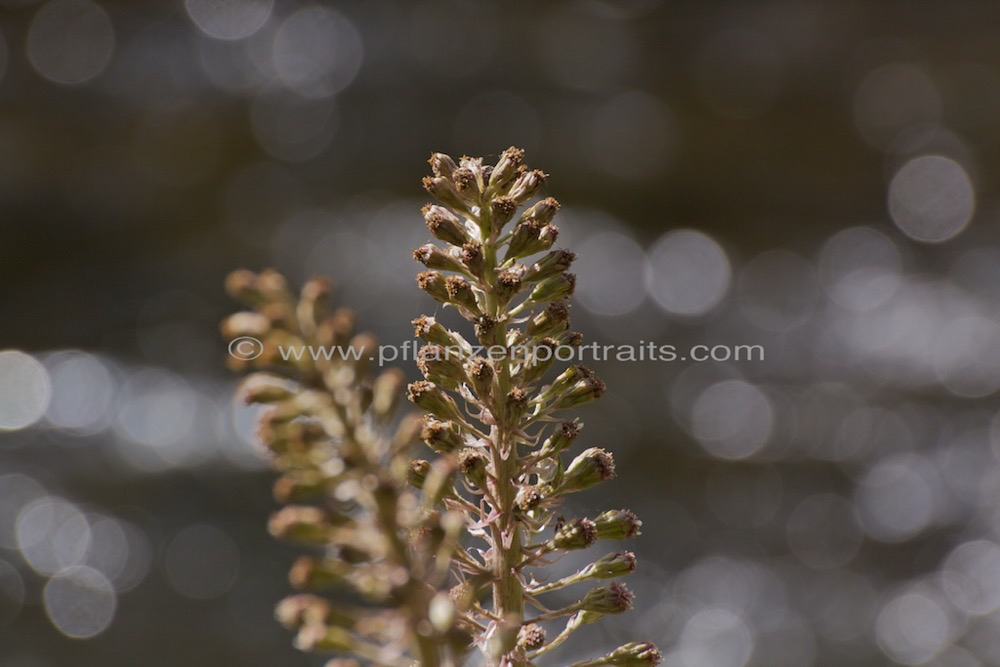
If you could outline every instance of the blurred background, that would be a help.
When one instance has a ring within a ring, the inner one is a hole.
[[[995,46],[1000,4],[979,2],[692,2],[647,0],[558,2],[211,0],[132,2],[0,0],[0,516],[0,666],[300,667],[323,662],[297,653],[270,615],[296,551],[273,542],[265,530],[272,477],[251,436],[252,413],[234,404],[217,322],[234,308],[220,288],[231,269],[277,267],[295,280],[326,273],[384,343],[409,340],[409,319],[434,308],[415,288],[409,249],[428,240],[418,212],[430,150],[493,156],[512,143],[528,149],[528,163],[552,173],[547,190],[563,202],[560,243],[579,253],[575,327],[601,344],[763,345],[764,361],[593,364],[611,391],[583,413],[585,446],[604,445],[617,454],[620,476],[567,513],[628,506],[643,518],[635,613],[595,626],[560,665],[629,638],[657,640],[670,667],[790,667],[897,664],[966,667],[1000,664],[1000,226],[1000,51]]]

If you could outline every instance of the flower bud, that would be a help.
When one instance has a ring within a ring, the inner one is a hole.
[[[642,523],[630,510],[610,510],[601,514],[594,520],[599,539],[626,539],[639,535]]]
[[[513,178],[517,174],[518,168],[522,166],[525,150],[512,146],[504,150],[491,173],[489,180],[490,187],[501,187]]]
[[[459,456],[459,469],[469,482],[476,487],[480,489],[486,488],[487,474],[487,459],[485,455],[478,451],[473,449],[464,449]]]
[[[402,371],[396,368],[391,368],[385,370],[376,377],[373,383],[372,406],[372,412],[376,418],[383,420],[392,415],[398,405],[405,382],[405,377]]]
[[[291,630],[296,630],[305,624],[321,624],[326,623],[332,611],[330,602],[324,598],[310,594],[295,594],[280,601],[275,610],[275,616],[281,625]]]
[[[417,282],[420,289],[424,291],[438,302],[445,303],[449,303],[450,299],[446,285],[445,277],[441,274],[435,271],[427,271],[417,274]]]
[[[534,485],[527,485],[519,488],[515,500],[515,504],[520,511],[525,512],[530,512],[539,506],[543,499],[543,495],[538,486]]]
[[[471,313],[479,313],[479,307],[475,294],[470,283],[460,276],[448,276],[445,281],[446,290],[449,297],[448,301]]]
[[[476,175],[473,170],[465,166],[463,166],[453,172],[452,179],[458,192],[466,196],[476,189],[477,182]]]
[[[558,236],[558,228],[553,225],[542,223],[531,218],[521,221],[516,225],[510,239],[505,256],[505,260],[515,259],[532,255],[550,248]]]
[[[514,182],[508,194],[509,197],[519,204],[523,203],[531,198],[536,194],[547,178],[547,174],[539,170],[532,170],[521,173]]]
[[[554,455],[568,448],[577,437],[582,426],[576,422],[563,421],[558,429],[547,439],[543,445],[542,450],[548,456]]]
[[[554,197],[547,197],[527,209],[521,216],[520,221],[535,221],[544,225],[548,224],[552,221],[557,211],[561,208],[559,203]]]
[[[606,614],[615,614],[622,613],[631,609],[634,596],[623,584],[614,583],[607,586],[595,588],[588,592],[579,604],[580,610]]]
[[[556,353],[559,347],[559,342],[552,337],[544,337],[532,351],[524,366],[518,374],[518,381],[523,386],[530,386],[542,378],[554,364],[556,360]],[[530,361],[530,366],[526,363]]]
[[[426,191],[439,201],[447,206],[459,211],[465,212],[468,210],[467,205],[452,180],[444,177],[429,177],[424,177],[422,182]],[[461,245],[461,243],[456,243],[456,245]]]
[[[414,459],[409,462],[407,477],[407,482],[412,486],[418,489],[422,489],[432,466],[428,461],[421,459]]]
[[[446,208],[438,205],[427,204],[423,207],[422,212],[428,229],[432,235],[441,240],[456,246],[461,246],[470,240],[464,224],[456,215]]]
[[[497,295],[501,303],[506,304],[521,291],[522,283],[520,275],[517,271],[509,270],[503,270],[497,276]]]
[[[537,282],[567,271],[576,257],[575,253],[567,250],[555,250],[547,254],[541,258],[525,271],[522,279],[526,282]]]
[[[539,303],[564,300],[571,296],[575,289],[576,278],[574,274],[568,273],[562,273],[543,280],[536,285],[529,298],[532,302]]]
[[[614,651],[600,659],[595,663],[619,667],[654,667],[662,662],[662,655],[654,644],[647,642],[632,642],[614,650]]]
[[[527,408],[528,402],[528,397],[526,392],[519,387],[514,387],[508,393],[505,400],[504,423],[507,428],[515,428]]]
[[[636,570],[636,558],[632,552],[622,551],[609,554],[583,568],[580,573],[581,578],[600,579],[609,579],[629,574]]]
[[[263,337],[272,329],[272,321],[264,315],[259,313],[245,311],[233,314],[223,320],[220,326],[221,334],[227,339],[232,339],[243,336]]]
[[[494,199],[490,202],[490,209],[493,226],[494,229],[500,229],[510,221],[517,209],[517,205],[515,201],[509,197],[501,196]]]
[[[444,252],[439,248],[433,244],[428,243],[415,249],[412,254],[414,259],[430,269],[435,269],[456,272],[462,272],[466,269],[458,258],[449,253]]]
[[[237,392],[247,404],[262,403],[273,403],[294,398],[296,394],[294,390],[286,380],[275,375],[264,373],[253,373],[243,380]]]
[[[530,321],[526,328],[526,335],[540,339],[547,336],[557,337],[569,328],[569,310],[566,302],[556,302],[550,304]]]
[[[289,573],[289,580],[292,586],[297,589],[326,590],[340,586],[345,582],[345,578],[351,573],[352,565],[342,561],[330,558],[319,559],[311,556],[303,556],[296,560]]]
[[[475,357],[467,364],[467,371],[468,381],[475,391],[478,397],[482,400],[491,395],[492,385],[495,374],[493,366],[488,359],[480,357]]]
[[[517,646],[521,649],[527,651],[532,651],[542,647],[546,639],[546,632],[540,625],[533,623],[529,623],[522,626],[518,634]]]
[[[428,161],[435,176],[447,178],[451,178],[452,174],[458,167],[452,158],[446,154],[434,152]]]
[[[296,470],[284,474],[275,481],[273,488],[273,495],[276,501],[283,504],[294,503],[299,503],[317,500],[323,497],[328,489],[327,480],[322,473],[314,470]]]
[[[458,425],[450,421],[441,421],[426,415],[421,433],[421,438],[431,449],[440,454],[447,454],[457,450],[464,445],[460,429]]]
[[[418,350],[417,361],[417,366],[426,378],[430,381],[448,388],[454,388],[466,380],[462,364],[457,352],[452,348],[435,345],[425,345]]]
[[[231,272],[225,279],[225,290],[227,294],[240,301],[249,305],[258,305],[262,300],[262,296],[256,287],[256,275],[248,270],[242,269]]]
[[[420,408],[443,420],[449,420],[462,421],[461,412],[452,398],[431,382],[425,381],[417,381],[407,386],[407,398]]]
[[[589,448],[577,456],[571,463],[564,473],[558,487],[559,492],[568,493],[586,490],[602,481],[614,478],[615,474],[615,468],[613,459],[610,453],[600,448]]]
[[[270,516],[268,528],[270,533],[275,537],[282,540],[303,544],[318,545],[325,545],[330,541],[334,525],[330,522],[328,513],[317,507],[292,505],[285,507]]]
[[[355,648],[356,644],[349,631],[340,627],[332,627],[320,624],[310,624],[302,627],[294,641],[294,645],[302,651],[345,652],[351,651]]]
[[[429,343],[442,346],[448,348],[466,348],[467,344],[462,338],[436,321],[434,317],[426,316],[422,316],[410,322],[414,325],[414,332],[417,337]]]
[[[561,395],[552,405],[552,409],[570,409],[593,401],[599,398],[605,393],[606,385],[597,377],[591,376],[583,379],[574,384],[569,390]]]
[[[563,550],[571,550],[587,548],[597,540],[596,528],[591,520],[584,518],[578,518],[562,525],[557,531],[551,542],[552,548]]]
[[[474,327],[477,337],[482,344],[487,345],[498,345],[502,342],[499,338],[500,330],[497,320],[490,316],[485,314],[476,318]]]
[[[462,262],[469,272],[476,277],[482,278],[485,272],[485,262],[481,244],[474,242],[468,242],[462,246],[461,253]]]

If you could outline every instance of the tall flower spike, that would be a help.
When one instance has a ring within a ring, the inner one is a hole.
[[[592,519],[556,520],[558,509],[567,494],[583,491],[615,476],[614,460],[606,450],[592,446],[575,455],[571,450],[582,426],[577,421],[559,421],[559,413],[600,398],[605,386],[591,371],[578,366],[559,373],[554,369],[559,345],[580,344],[580,334],[570,333],[568,304],[577,280],[568,271],[576,255],[556,246],[558,229],[553,222],[560,206],[551,196],[532,203],[545,185],[547,174],[524,166],[524,151],[512,147],[502,152],[495,166],[484,164],[482,159],[465,157],[458,161],[438,152],[430,158],[434,174],[424,180],[425,187],[439,202],[423,209],[430,233],[447,247],[421,246],[413,256],[432,271],[419,274],[419,286],[437,301],[454,307],[470,323],[480,345],[491,353],[475,356],[470,345],[451,345],[459,356],[445,365],[422,354],[418,362],[428,381],[410,385],[409,399],[434,415],[425,422],[422,436],[432,452],[449,461],[459,473],[453,495],[441,497],[443,505],[467,514],[473,540],[457,551],[453,565],[464,600],[486,595],[481,605],[462,603],[474,622],[468,625],[489,666],[525,666],[562,645],[579,627],[631,607],[632,593],[618,582],[592,589],[576,602],[555,611],[532,614],[525,599],[579,583],[627,575],[635,569],[635,555],[622,550],[606,555],[574,574],[556,578],[545,571],[546,555],[589,548],[600,540],[628,538],[638,533],[639,520],[627,510],[612,510]],[[651,644],[629,644],[586,664],[655,665],[660,655]],[[418,337],[437,347],[464,338],[426,315],[414,321]],[[427,466],[418,462],[411,476],[419,483]]]

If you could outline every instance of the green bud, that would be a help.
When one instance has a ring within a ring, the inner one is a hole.
[[[548,456],[554,455],[568,448],[577,437],[582,426],[577,422],[563,421],[558,429],[544,443],[542,449]]]
[[[610,453],[597,447],[585,450],[574,459],[564,473],[557,489],[560,493],[569,493],[586,490],[603,481],[614,478],[615,474],[615,468],[613,459]]]
[[[275,610],[275,616],[281,625],[291,630],[296,630],[306,624],[321,624],[326,623],[332,611],[330,602],[324,598],[310,594],[295,594],[280,601]]]
[[[490,187],[501,187],[517,175],[519,169],[523,162],[525,150],[512,146],[504,150],[492,171],[489,180]]]
[[[526,651],[532,651],[542,647],[546,639],[546,632],[540,625],[533,623],[529,623],[522,626],[518,634],[517,647]]]
[[[556,352],[560,343],[552,337],[545,337],[538,344],[531,354],[518,374],[518,382],[523,386],[531,386],[543,377],[554,364],[556,360]]]
[[[409,462],[407,477],[407,482],[412,486],[418,489],[422,489],[429,473],[431,469],[431,465],[428,461],[421,459],[414,459]]]
[[[321,499],[326,493],[328,489],[327,478],[321,473],[315,470],[296,470],[284,474],[275,481],[273,488],[273,496],[278,502],[283,504],[313,501]]]
[[[414,259],[431,269],[435,269],[456,272],[463,272],[465,268],[457,256],[451,252],[446,253],[433,244],[428,243],[414,250],[412,254]]]
[[[320,624],[310,624],[302,627],[294,640],[294,645],[300,650],[309,652],[342,651],[352,651],[357,644],[347,629],[339,627],[333,627]]]
[[[532,198],[538,191],[547,179],[547,174],[539,170],[532,170],[521,173],[514,182],[508,194],[511,199],[520,204]]]
[[[469,384],[471,385],[480,399],[484,399],[490,396],[492,391],[492,385],[495,374],[493,366],[488,359],[480,357],[475,357],[467,364],[467,375]]]
[[[247,404],[260,403],[273,403],[294,398],[296,394],[289,382],[277,376],[266,373],[254,373],[244,378],[237,392]]]
[[[573,294],[575,288],[576,276],[570,273],[562,273],[543,280],[537,284],[531,293],[529,299],[535,303],[540,303],[564,300]]]
[[[447,458],[439,458],[430,467],[423,488],[423,500],[425,507],[436,507],[444,498],[454,496],[455,463]]]
[[[535,485],[527,485],[519,487],[515,500],[515,504],[520,511],[525,512],[532,511],[540,505],[543,499],[543,494],[539,487]]]
[[[553,225],[546,224],[532,218],[522,219],[514,228],[510,238],[505,256],[505,261],[529,256],[548,249],[552,246],[558,235],[558,228]]]
[[[581,578],[602,579],[614,578],[632,573],[636,568],[636,558],[632,552],[622,551],[609,554],[583,568],[580,573]]]
[[[609,510],[598,516],[594,521],[600,539],[626,539],[639,535],[642,522],[630,510]]]
[[[551,542],[552,548],[563,550],[571,550],[587,548],[593,544],[597,538],[596,530],[592,521],[585,518],[578,518],[566,523],[559,527]]]
[[[410,384],[407,389],[407,398],[420,408],[443,420],[449,420],[462,421],[461,412],[453,399],[442,391],[433,382],[419,381]]]
[[[542,257],[536,262],[524,273],[523,278],[524,282],[537,282],[567,271],[576,257],[575,253],[567,250],[560,249],[548,253]]]
[[[462,447],[464,443],[459,426],[451,421],[441,421],[427,415],[424,422],[420,437],[431,449],[440,454],[447,454],[453,452]]]
[[[374,380],[372,388],[372,411],[376,418],[384,420],[391,416],[398,405],[405,382],[405,376],[401,370],[394,368],[390,368],[379,374]]]
[[[592,376],[583,379],[574,384],[569,390],[564,393],[550,406],[554,409],[570,409],[596,400],[604,394],[606,388],[604,383],[598,378]]]
[[[497,295],[501,303],[506,304],[521,291],[522,285],[520,274],[516,271],[508,270],[503,270],[497,276]]]
[[[317,507],[292,505],[283,508],[271,515],[268,526],[269,532],[276,538],[296,543],[314,545],[324,545],[329,542],[333,529],[333,525],[327,512]]]
[[[556,302],[550,304],[530,321],[526,328],[526,334],[531,337],[540,338],[549,336],[557,337],[569,328],[569,310],[567,304],[563,302]]]
[[[469,242],[464,244],[461,250],[461,256],[462,262],[468,271],[473,275],[482,278],[485,272],[486,266],[481,244],[474,242]]]
[[[427,204],[421,209],[428,229],[433,236],[438,239],[459,247],[470,240],[468,233],[462,220],[448,209],[437,205]]]
[[[607,586],[597,587],[588,592],[578,604],[580,610],[606,614],[619,614],[631,609],[634,596],[623,584],[614,583]]]
[[[517,203],[509,197],[505,196],[501,196],[494,199],[490,202],[490,208],[493,225],[495,229],[500,229],[510,221],[517,209]]]
[[[426,316],[422,316],[410,322],[414,325],[414,330],[415,336],[429,343],[442,346],[448,348],[463,348],[467,347],[467,343],[459,336],[436,321],[434,317]]]
[[[469,282],[460,276],[448,276],[445,281],[446,290],[448,295],[448,302],[458,306],[466,311],[470,313],[479,313],[479,307],[474,290]]]
[[[467,205],[455,184],[451,179],[443,177],[429,177],[424,177],[422,182],[426,191],[439,201],[449,207],[464,212],[468,211]],[[455,245],[461,245],[461,243],[455,243]],[[444,240],[449,240],[438,236]]]
[[[417,366],[426,378],[435,383],[452,389],[465,381],[465,373],[457,352],[453,348],[434,345],[425,345],[418,350]]]
[[[437,301],[441,303],[449,303],[450,299],[446,285],[445,277],[441,274],[435,271],[427,271],[417,274],[417,281],[419,288],[425,292]]]
[[[485,489],[487,481],[487,466],[488,462],[486,456],[482,453],[474,449],[466,449],[460,453],[458,463],[459,469],[469,482],[476,487],[480,489]]]
[[[428,161],[435,176],[446,178],[451,178],[452,174],[458,167],[451,157],[444,153],[434,152]]]
[[[354,567],[350,564],[342,561],[330,558],[321,559],[310,556],[304,556],[296,560],[289,573],[289,580],[292,586],[297,589],[326,590],[342,585]]]
[[[647,642],[632,642],[616,649],[611,653],[604,657],[594,664],[611,665],[617,667],[653,667],[661,663],[662,655],[654,644]]]

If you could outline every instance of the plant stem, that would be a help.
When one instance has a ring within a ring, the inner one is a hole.
[[[523,588],[516,569],[521,559],[520,533],[513,515],[517,490],[516,482],[520,471],[514,435],[505,418],[505,399],[511,388],[510,360],[505,356],[499,363],[498,382],[493,408],[497,424],[491,428],[493,480],[492,494],[496,502],[497,519],[492,526],[494,583],[493,588],[494,613],[503,621],[513,618],[519,625],[524,615]],[[497,298],[497,232],[495,231],[482,243],[486,267],[487,308],[496,320],[499,328],[499,340],[506,344],[507,319]],[[494,665],[503,665],[503,655],[494,657]],[[484,206],[484,215],[489,216],[488,206]]]

